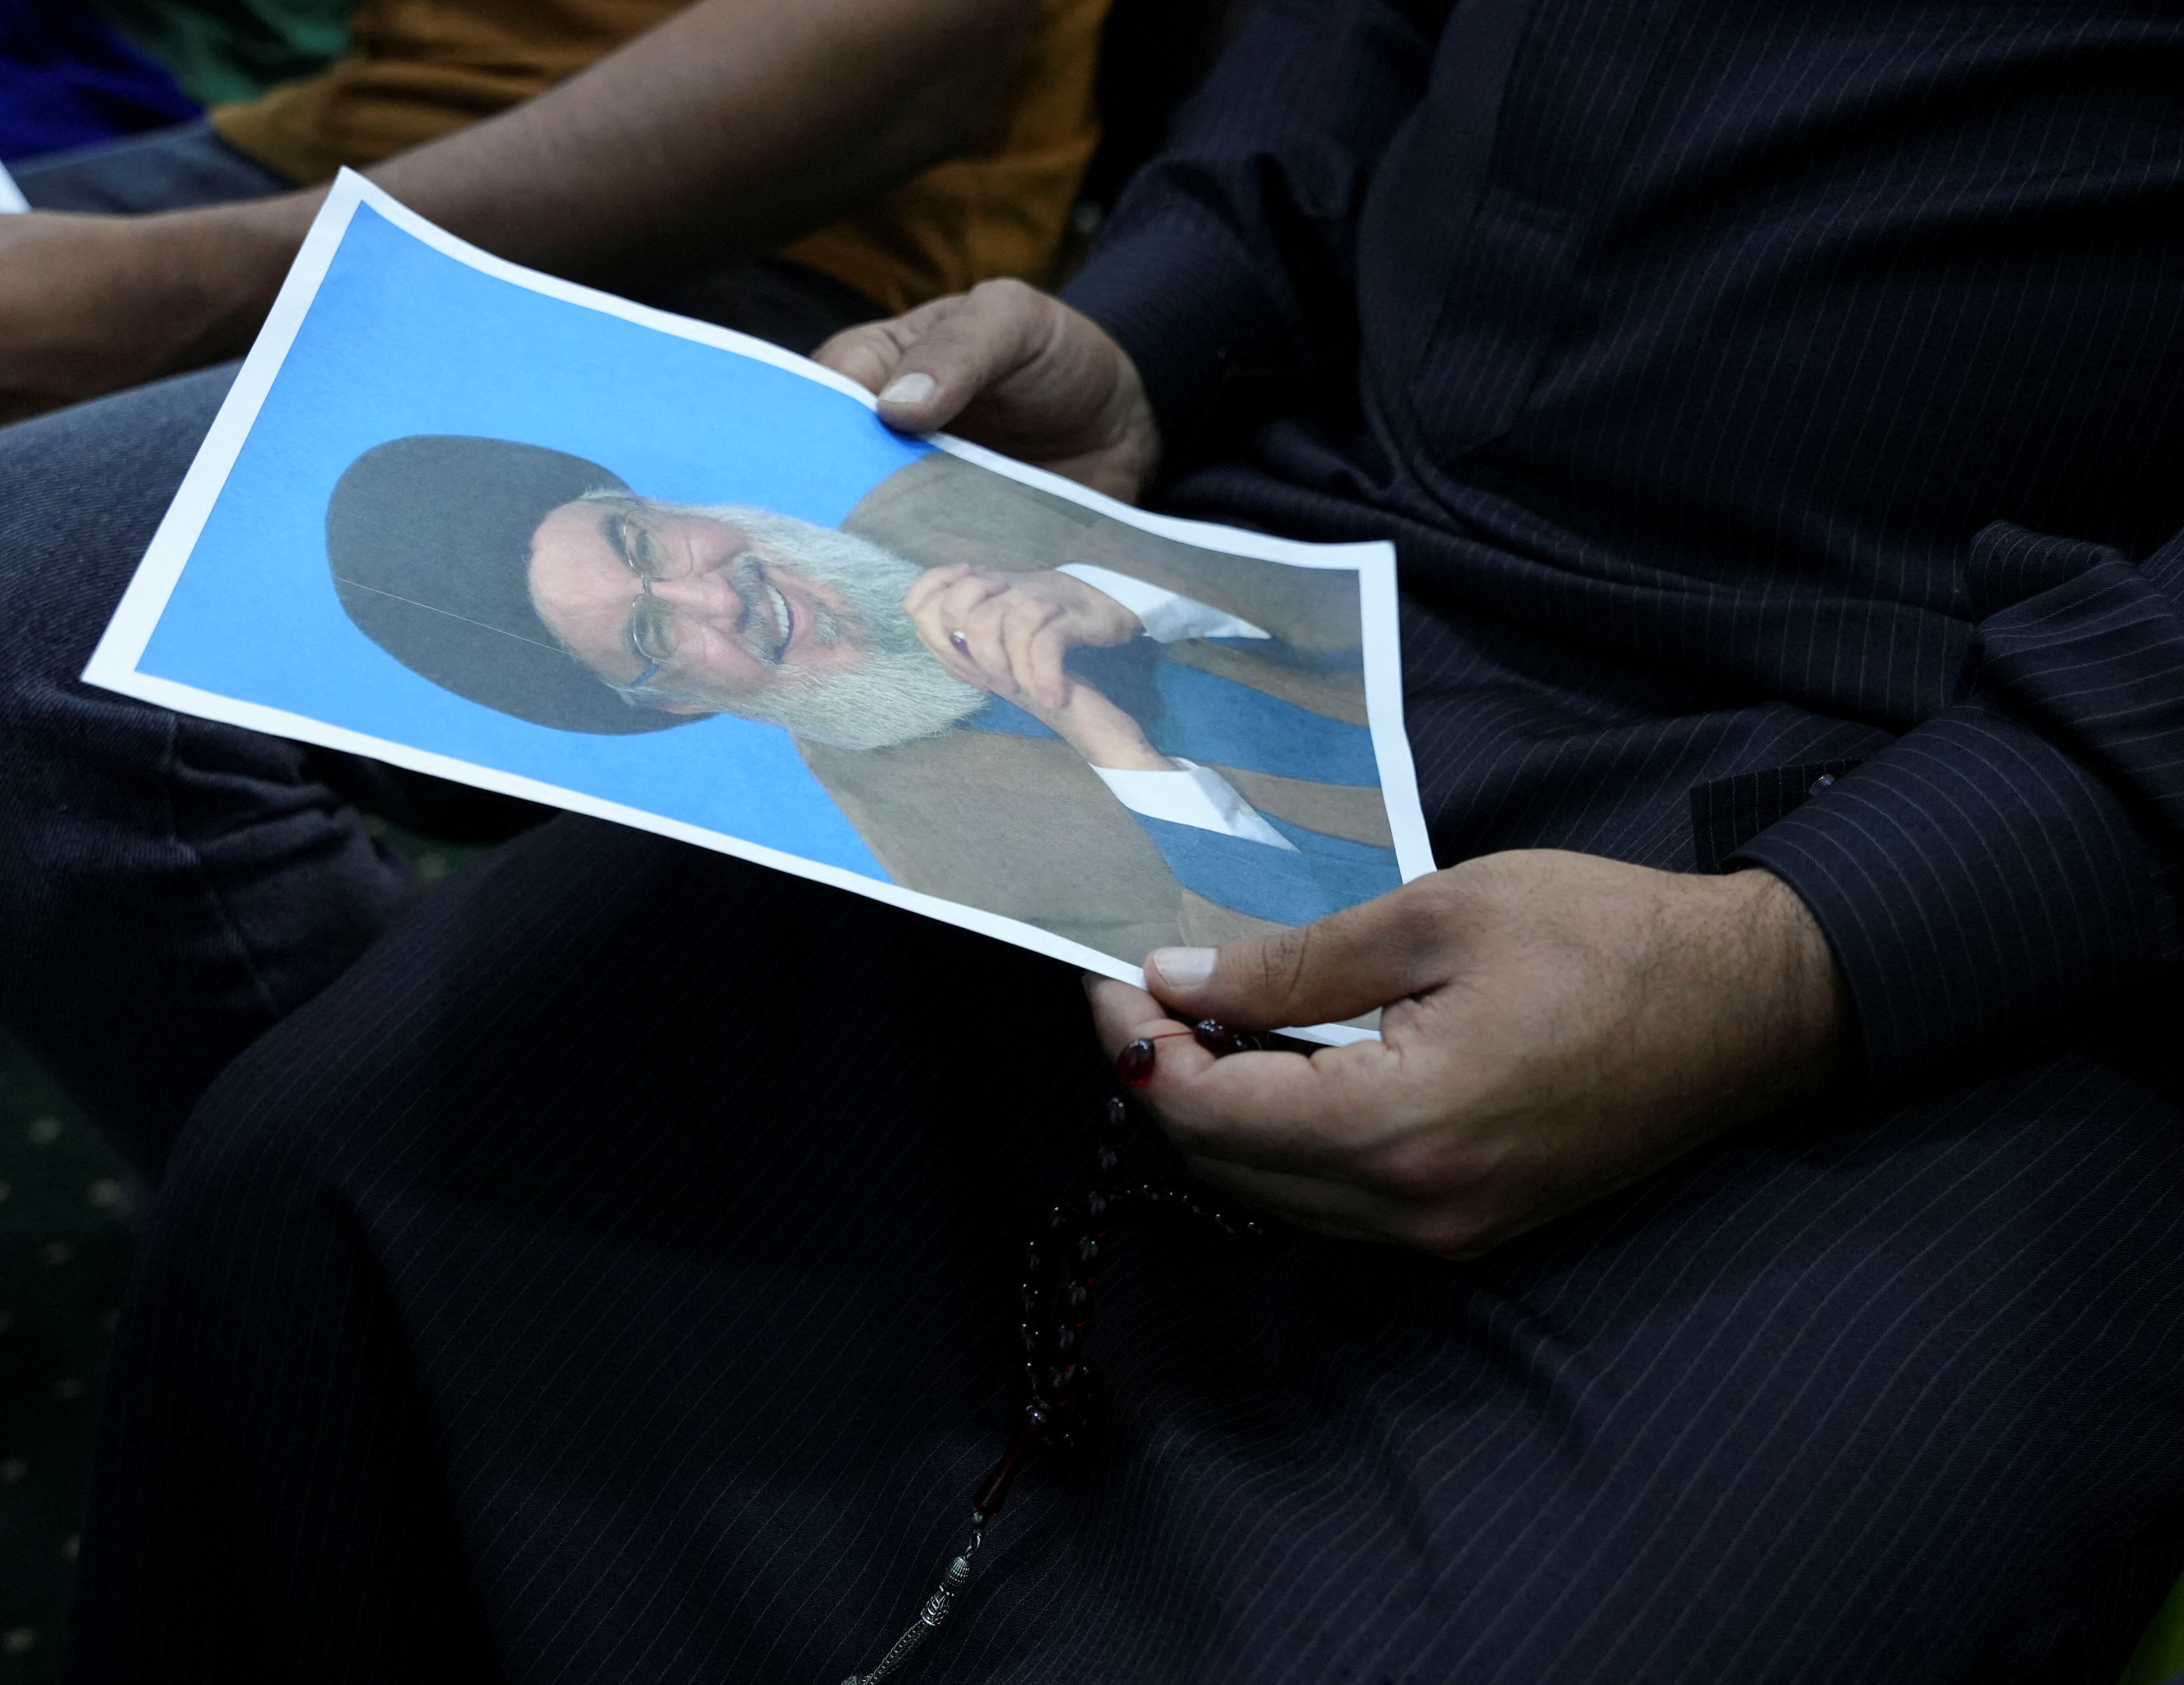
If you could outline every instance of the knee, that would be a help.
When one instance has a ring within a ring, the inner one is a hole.
[[[385,1167],[404,1109],[386,1103],[384,1096],[405,1086],[404,1062],[398,1054],[370,1057],[315,1028],[309,1007],[262,1035],[229,1062],[203,1092],[176,1138],[161,1183],[159,1219],[187,1210],[193,1222],[222,1222],[222,1212],[233,1212],[245,1228],[264,1223],[269,1213],[313,1201],[349,1178],[359,1165]]]
[[[222,367],[164,381],[0,429],[0,692],[20,689],[20,673],[50,670],[71,679],[81,670],[133,573],[224,398],[234,370]]]

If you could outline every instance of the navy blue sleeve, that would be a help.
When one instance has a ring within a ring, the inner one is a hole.
[[[1262,815],[1297,848],[1294,852],[1228,834],[1134,814],[1181,884],[1208,901],[1259,918],[1289,926],[1302,926],[1388,893],[1401,885],[1401,871],[1392,850],[1330,837]]]
[[[1807,901],[1831,944],[1853,998],[1870,1082],[1891,1088],[1941,1076],[2176,970],[2181,958],[2176,898],[2184,870],[2184,539],[2136,567],[2112,550],[1997,525],[1975,544],[1971,573],[1977,666],[1970,692],[1755,837],[1734,857],[1776,872]]]
[[[1355,348],[1353,235],[1372,166],[1424,93],[1434,47],[1452,0],[1261,0],[1206,85],[1180,113],[1167,148],[1134,178],[1093,255],[1062,296],[1102,325],[1134,358],[1172,451],[1194,435],[1223,381],[1232,375],[1351,379]]]
[[[1855,1002],[1869,1076],[1882,1087],[1927,1081],[2178,967],[2176,897],[2184,865],[2184,566],[2157,558],[2142,565],[2066,541],[1989,533],[1972,560],[1975,681],[1962,697],[1749,842],[1736,858],[1774,870],[1805,898],[1834,947]],[[1173,144],[1124,195],[1105,241],[1066,295],[1111,332],[1138,363],[1171,450],[1195,437],[1224,386],[1240,375],[1308,386],[1355,380],[1357,228],[1373,167],[1408,121],[1472,122],[1457,65],[1429,114],[1418,107],[1447,6],[1392,0],[1262,0],[1243,37],[1180,120]],[[1478,12],[1481,88],[1494,84],[1495,18],[1522,12],[1497,0],[1467,0]],[[1460,153],[1458,135],[1434,156]]]

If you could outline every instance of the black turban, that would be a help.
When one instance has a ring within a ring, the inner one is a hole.
[[[690,717],[628,704],[561,646],[539,618],[530,597],[526,570],[532,536],[549,511],[592,492],[629,490],[618,476],[580,457],[536,446],[481,437],[415,435],[376,446],[349,465],[332,494],[326,516],[327,549],[336,587],[347,614],[365,633],[411,670],[471,700],[544,726],[595,733],[643,733],[688,723]]]

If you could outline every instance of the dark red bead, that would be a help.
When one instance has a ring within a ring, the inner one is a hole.
[[[1002,1509],[1017,1475],[1048,1426],[1045,1414],[1035,1408],[1027,1412],[1027,1418],[1004,1455],[973,1496],[973,1511],[983,1520],[989,1520]]]
[[[1126,1087],[1134,1088],[1143,1087],[1150,1081],[1157,1052],[1152,1041],[1140,1038],[1127,1043],[1118,1054],[1116,1064],[1117,1079]]]
[[[1201,1045],[1218,1058],[1242,1051],[1257,1050],[1261,1045],[1257,1037],[1248,1033],[1231,1031],[1217,1020],[1210,1018],[1200,1021],[1194,1026],[1193,1034]]]

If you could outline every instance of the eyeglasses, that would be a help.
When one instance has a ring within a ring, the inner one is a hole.
[[[654,531],[627,515],[612,515],[607,521],[607,541],[632,575],[635,573],[643,592],[629,606],[629,621],[625,631],[631,649],[656,673],[661,665],[675,659],[675,650],[682,641],[674,605],[653,596],[653,585],[676,577]]]
[[[676,576],[655,535],[628,514],[610,515],[604,525],[604,533],[617,556],[639,581],[641,594],[632,602],[625,628],[626,642],[644,666],[630,687],[643,687],[675,656],[680,643],[679,614],[673,606],[654,595],[654,585]]]

